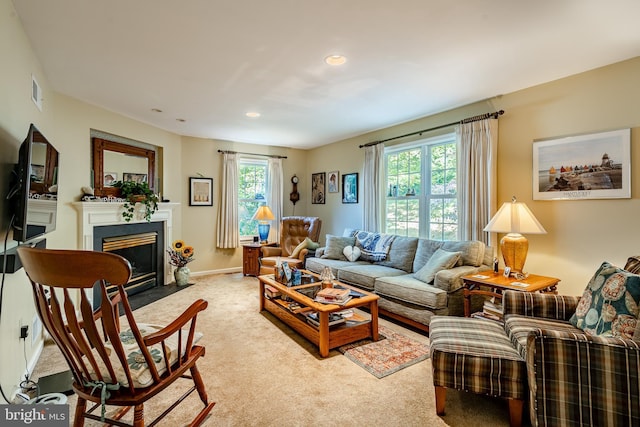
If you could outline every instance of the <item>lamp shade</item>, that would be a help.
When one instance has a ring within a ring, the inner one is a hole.
[[[484,231],[499,233],[539,234],[546,234],[546,231],[526,205],[525,203],[520,202],[516,202],[515,197],[511,203],[504,203],[484,229]]]
[[[511,203],[504,203],[484,229],[483,231],[499,233],[508,233],[500,240],[500,247],[504,260],[505,266],[510,268],[515,273],[522,273],[528,250],[528,240],[520,233],[529,234],[546,234],[546,231],[529,209],[524,203],[518,203],[514,197]]]
[[[261,205],[257,210],[252,218],[254,220],[265,221],[270,220],[274,220],[275,218],[272,212],[268,206],[264,205]]]

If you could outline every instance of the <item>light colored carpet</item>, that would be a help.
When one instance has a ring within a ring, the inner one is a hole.
[[[381,379],[376,378],[334,349],[327,358],[319,358],[317,348],[269,314],[258,312],[258,279],[237,274],[231,274],[194,277],[195,285],[135,311],[138,322],[165,324],[176,317],[196,298],[205,298],[210,307],[198,317],[199,330],[205,335],[200,343],[207,347],[207,354],[198,364],[208,390],[209,398],[217,403],[204,425],[211,426],[335,426],[339,425],[366,426],[376,425],[397,426],[508,426],[508,407],[506,401],[457,391],[448,391],[445,417],[436,416],[430,358]],[[33,379],[66,370],[66,365],[56,346],[48,343],[33,374]],[[185,425],[202,406],[195,393],[168,415],[159,425]],[[160,414],[163,402],[169,401],[189,384],[183,381],[184,386],[177,386],[152,400],[145,408],[147,417]],[[427,344],[427,337],[381,318],[380,325]],[[72,416],[76,398],[70,400]]]

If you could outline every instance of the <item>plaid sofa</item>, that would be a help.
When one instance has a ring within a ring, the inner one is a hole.
[[[531,422],[533,426],[625,426],[640,425],[640,341],[587,335],[567,322],[575,311],[579,297],[507,291],[502,295],[505,318],[505,332],[518,352],[526,361]]]

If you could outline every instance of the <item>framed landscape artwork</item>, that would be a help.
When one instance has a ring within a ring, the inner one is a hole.
[[[630,128],[620,130],[566,137],[534,142],[533,147],[533,200],[564,200],[587,199],[631,198]]]
[[[342,203],[348,204],[349,203],[358,203],[358,173],[351,173],[349,174],[343,174],[342,179],[342,192],[343,196],[342,199]]]
[[[322,173],[316,173],[312,174],[312,204],[325,204],[325,198],[326,190],[325,186],[326,182],[325,181],[326,175],[323,171]]]
[[[213,179],[211,178],[189,177],[189,206],[212,206],[212,187]]]

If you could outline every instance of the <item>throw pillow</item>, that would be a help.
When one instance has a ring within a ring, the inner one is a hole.
[[[326,235],[326,245],[324,253],[321,257],[326,259],[347,260],[343,253],[344,248],[347,246],[353,246],[355,241],[355,237],[343,237],[331,235]]]
[[[580,300],[575,313],[570,319],[570,323],[588,334],[633,339],[638,319],[638,305],[640,301],[640,276],[626,271],[607,262],[603,262],[589,282]]]
[[[303,249],[310,249],[314,250],[318,248],[320,243],[314,242],[308,237],[306,237],[292,252],[290,256],[290,257],[294,258],[298,258],[300,253]]]
[[[462,253],[460,252],[451,252],[440,249],[437,249],[424,266],[414,273],[415,278],[426,283],[431,283],[434,281],[436,273],[441,270],[449,269],[456,265]]]
[[[361,250],[356,246],[346,246],[343,250],[343,254],[344,254],[348,261],[353,262],[357,261],[357,260],[361,255]]]

